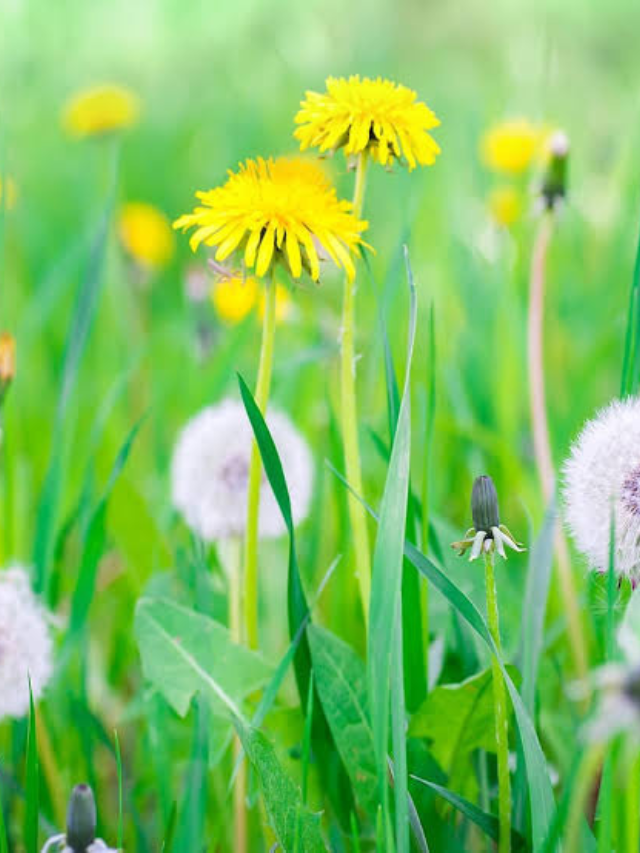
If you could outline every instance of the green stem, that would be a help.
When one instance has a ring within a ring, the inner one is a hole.
[[[258,536],[260,489],[262,474],[262,466],[258,445],[254,438],[252,445],[249,473],[247,515],[245,538],[244,584],[244,614],[246,638],[249,648],[258,649]],[[266,284],[265,310],[263,320],[262,339],[258,375],[255,397],[256,403],[262,414],[266,414],[271,381],[275,334],[276,306],[276,284],[274,275]]]
[[[635,753],[629,756],[627,783],[624,795],[624,802],[626,853],[637,853],[640,848],[640,756],[632,745]]]
[[[497,658],[494,654],[492,658],[492,669],[497,757],[499,804],[499,853],[509,853],[511,844],[511,788],[508,761],[508,724],[506,688]],[[485,575],[487,614],[490,631],[498,651],[501,649],[498,605],[494,569],[494,552],[485,552]]]
[[[242,541],[238,538],[233,538],[220,547],[219,551],[228,579],[228,621],[231,638],[234,642],[239,644],[243,642],[242,620]],[[248,848],[247,811],[246,804],[247,776],[246,763],[243,759],[236,776],[233,797],[233,805],[234,819],[233,823],[234,843],[234,850],[238,853],[246,853]],[[239,738],[235,737],[233,747],[233,761],[235,765],[242,751],[242,747]]]
[[[355,355],[355,302],[356,280],[350,281],[347,276],[344,286],[342,322],[340,375],[341,383],[341,410],[345,465],[347,481],[358,495],[363,496],[362,477],[358,438]],[[347,497],[355,550],[356,569],[365,621],[368,621],[371,574],[370,551],[365,510],[355,497],[349,493]],[[362,151],[359,156],[357,168],[353,202],[353,212],[357,219],[361,217],[364,199],[368,158],[367,151]]]

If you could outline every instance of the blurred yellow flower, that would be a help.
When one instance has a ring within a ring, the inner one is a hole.
[[[15,205],[17,198],[17,188],[15,182],[10,176],[7,176],[3,179],[0,175],[0,209],[11,210]]]
[[[16,345],[15,338],[9,333],[4,331],[0,333],[0,403],[15,376],[16,370]]]
[[[276,305],[275,309],[276,317],[276,323],[285,322],[290,316],[293,308],[291,296],[289,289],[277,282],[276,287]],[[263,319],[265,310],[266,298],[263,288],[260,293],[258,304],[258,316]]]
[[[247,277],[243,279],[241,275],[234,275],[227,278],[222,278],[215,281],[210,291],[211,299],[217,314],[224,321],[228,323],[237,323],[244,319],[255,306],[259,287],[257,280],[253,277]]]
[[[379,78],[373,80],[355,75],[347,79],[329,77],[326,82],[326,93],[308,91],[294,122],[299,125],[294,135],[300,141],[302,150],[315,146],[322,152],[343,147],[346,155],[357,154],[366,150],[383,166],[403,157],[411,170],[417,165],[432,165],[441,150],[428,131],[440,125],[438,118],[423,102],[417,101],[417,94],[407,87]]]
[[[516,187],[509,185],[503,185],[493,189],[488,196],[487,204],[492,217],[496,223],[505,227],[510,227],[519,219],[522,213],[522,198],[521,194]]]
[[[364,244],[361,235],[368,223],[358,220],[352,213],[352,203],[338,199],[335,191],[320,168],[310,162],[297,158],[259,159],[240,164],[238,172],[229,171],[226,183],[222,186],[196,195],[202,203],[192,213],[181,216],[174,224],[174,228],[197,228],[189,242],[194,252],[201,243],[217,247],[215,259],[222,262],[236,251],[243,252],[244,266],[254,270],[257,277],[264,277],[277,261],[285,262],[293,278],[300,278],[304,267],[315,281],[319,278],[319,251],[324,249],[337,266],[345,269],[350,278],[356,274],[351,253]]]
[[[128,128],[134,124],[139,114],[139,102],[137,96],[129,90],[115,85],[104,85],[84,89],[73,96],[67,103],[63,112],[63,124],[70,136],[85,137],[101,135]]]
[[[128,202],[120,209],[118,220],[118,231],[122,245],[132,258],[139,264],[144,267],[155,269],[161,268],[169,262],[174,252],[174,236],[169,221],[161,211],[152,205],[144,202]]]
[[[526,119],[514,119],[505,121],[494,126],[482,137],[480,148],[482,160],[487,167],[493,170],[510,174],[519,174],[527,169],[538,154],[541,142],[541,130]]]

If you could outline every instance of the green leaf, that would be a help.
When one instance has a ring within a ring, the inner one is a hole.
[[[376,764],[372,729],[368,716],[368,706],[365,665],[349,645],[324,628],[312,625],[308,630],[317,690],[330,728],[337,747],[351,780],[356,797],[362,808],[373,818],[377,810],[378,798]]]
[[[37,746],[36,719],[31,683],[29,683],[30,701],[30,709],[28,725],[26,756],[26,784],[25,788],[26,804],[24,835],[25,846],[27,853],[38,853],[39,795],[39,770]]]
[[[485,812],[474,804],[447,788],[416,776],[412,776],[413,779],[428,787],[437,793],[480,828],[492,841],[499,842],[499,820],[493,815]],[[526,842],[522,835],[515,830],[511,830],[511,846],[514,851],[526,850]]]
[[[416,312],[415,290],[407,261],[411,301],[405,381],[396,430],[381,504],[380,517],[373,558],[367,662],[368,668],[368,691],[378,775],[378,784],[387,831],[389,817],[387,772],[390,700],[398,702],[397,691],[391,697],[390,680],[396,626],[400,611],[403,559],[408,498],[411,442],[410,409],[410,374],[415,336]],[[397,772],[394,786],[397,821],[406,826],[408,819],[407,777]],[[404,760],[394,755],[395,763],[400,767],[404,766]],[[395,714],[404,713],[404,707]],[[402,659],[395,664],[402,665]],[[404,853],[404,846],[399,850]]]
[[[300,575],[295,539],[295,532],[291,510],[290,498],[279,454],[264,418],[243,378],[238,375],[242,399],[253,429],[267,477],[282,514],[289,536],[288,582],[287,590],[289,631],[292,641],[303,629],[295,652],[294,667],[301,709],[305,710],[311,673],[311,656],[305,627],[310,621],[310,614]],[[353,808],[353,795],[345,768],[338,757],[324,713],[320,705],[313,715],[312,735],[314,748],[323,782],[344,828],[348,825],[349,816]]]
[[[242,699],[264,685],[272,674],[272,669],[259,654],[233,643],[226,628],[208,617],[167,600],[142,598],[138,603],[135,616],[135,633],[141,655],[144,674],[180,716],[185,716],[194,695],[200,691],[209,698],[214,713],[226,712],[241,717],[239,705]]]
[[[272,746],[260,731],[246,726],[241,721],[236,719],[235,724],[244,749],[251,763],[257,771],[270,821],[281,846],[286,853],[290,853],[294,850],[297,836],[300,850],[310,853],[327,850],[320,831],[320,819],[303,805],[300,790],[282,768]]]
[[[440,685],[433,690],[411,720],[409,728],[409,736],[425,738],[430,741],[430,751],[440,766],[449,776],[451,786],[464,791],[465,779],[468,775],[470,755],[477,749],[496,752],[491,668],[458,684]],[[514,681],[518,674],[514,667],[506,667]]]

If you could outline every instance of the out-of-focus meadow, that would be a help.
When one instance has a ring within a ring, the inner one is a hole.
[[[483,609],[483,570],[456,557],[448,545],[468,528],[470,487],[477,474],[491,473],[500,495],[502,515],[522,542],[533,543],[546,509],[535,470],[528,403],[526,331],[529,264],[534,233],[536,164],[515,178],[498,174],[481,161],[482,134],[503,119],[520,118],[567,133],[571,143],[568,198],[559,216],[549,256],[544,335],[546,390],[554,461],[559,466],[584,420],[619,393],[638,220],[638,12],[625,3],[422,2],[177,2],[170,0],[101,3],[4,1],[0,5],[0,327],[17,338],[17,372],[4,406],[0,502],[0,565],[26,564],[55,614],[56,672],[39,706],[41,841],[61,825],[67,795],[75,782],[89,781],[99,802],[100,834],[117,846],[118,778],[113,731],[118,731],[124,779],[124,847],[134,852],[157,850],[175,820],[175,851],[231,849],[228,731],[209,726],[201,703],[182,721],[143,678],[134,629],[135,604],[142,595],[162,595],[226,622],[226,591],[215,551],[198,544],[171,505],[170,465],[181,426],[200,409],[229,395],[239,398],[237,372],[254,387],[261,340],[258,307],[235,323],[215,309],[204,249],[192,254],[185,236],[172,231],[157,266],[144,267],[123,244],[121,212],[130,201],[152,204],[170,223],[193,206],[193,193],[223,183],[227,170],[248,157],[296,153],[293,118],[307,89],[322,90],[328,75],[381,75],[413,88],[443,122],[434,133],[443,153],[429,169],[370,169],[365,216],[374,253],[359,264],[357,328],[359,423],[365,497],[378,508],[384,486],[389,440],[382,315],[399,378],[403,379],[409,302],[402,245],[407,245],[417,290],[418,318],[412,381],[412,475],[419,494],[427,449],[426,408],[434,376],[436,405],[428,472],[432,556],[455,584]],[[272,398],[305,436],[314,458],[314,487],[310,515],[297,532],[299,563],[310,601],[334,559],[341,557],[313,615],[364,656],[366,647],[344,486],[324,462],[344,471],[339,424],[338,371],[342,277],[328,268],[319,287],[309,280],[291,287],[277,329]],[[575,674],[568,651],[562,597],[553,581],[539,677],[536,722],[560,800],[577,746],[579,710],[564,689]],[[75,139],[63,126],[64,107],[77,91],[103,82],[127,87],[140,101],[134,126],[111,138]],[[260,544],[260,651],[275,665],[287,651],[287,541],[282,538]],[[441,683],[457,682],[488,665],[487,651],[434,589],[429,596],[431,642],[444,661]],[[15,851],[22,849],[27,721],[0,721],[0,786]],[[290,673],[263,727],[289,774],[298,779],[305,722]],[[521,640],[527,558],[515,555],[497,567],[504,658],[515,659]],[[430,802],[439,822],[429,840],[433,850],[486,849],[449,811]],[[597,628],[605,606],[580,556],[572,555],[581,611]],[[519,192],[520,214],[507,228],[497,222],[488,199],[505,184]],[[323,163],[343,198],[352,195],[353,177],[341,151]],[[137,424],[125,465],[110,482],[116,460]],[[316,778],[308,799],[314,811],[324,807]],[[334,849],[356,849],[346,832],[340,842],[333,827]],[[589,664],[602,662],[598,644],[592,640]],[[189,298],[196,287],[206,287],[204,300]],[[466,785],[464,796],[477,800],[478,788]]]

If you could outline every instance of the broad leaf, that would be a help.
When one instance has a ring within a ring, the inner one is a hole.
[[[235,720],[237,731],[249,760],[256,770],[260,781],[265,803],[273,829],[283,850],[292,853],[296,850],[312,853],[326,850],[320,830],[320,818],[303,805],[300,790],[282,768],[272,746],[260,731],[244,725],[240,720]]]
[[[185,716],[195,692],[202,691],[208,698],[214,713],[228,712],[241,717],[239,705],[242,699],[264,685],[272,675],[272,669],[260,655],[232,642],[228,629],[204,615],[164,599],[142,599],[137,604],[135,619],[135,632],[140,651],[145,676],[181,716]]]

